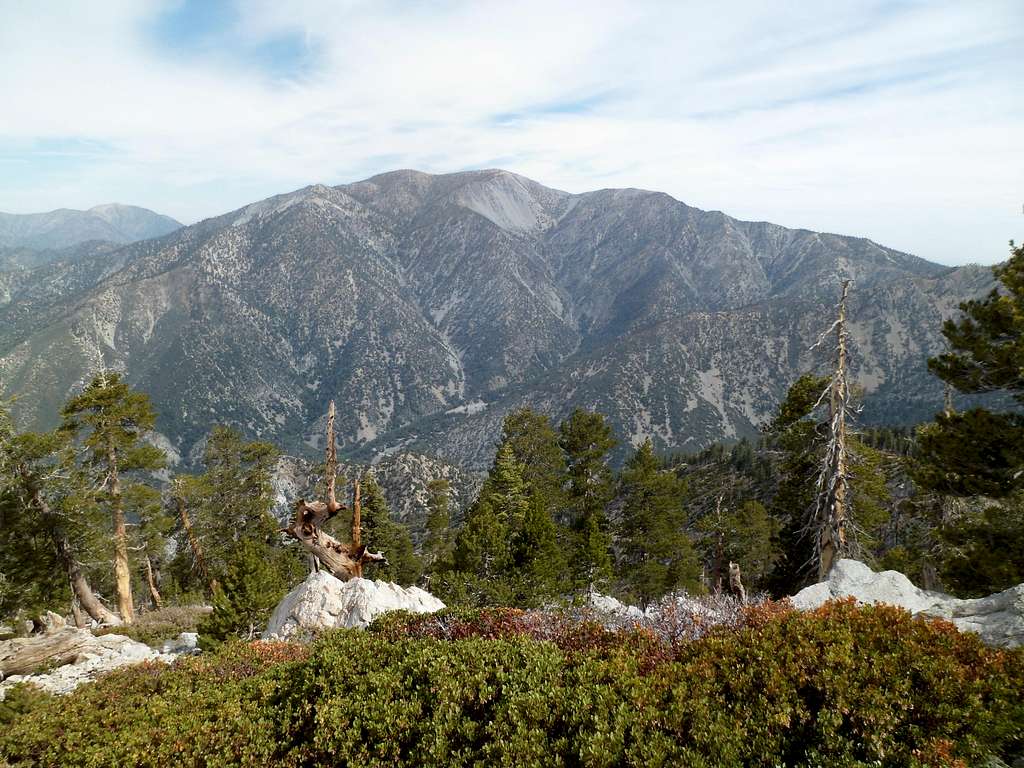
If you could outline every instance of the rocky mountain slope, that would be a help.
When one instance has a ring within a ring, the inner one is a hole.
[[[28,249],[35,251],[66,248],[90,241],[97,240],[123,244],[163,236],[182,227],[181,223],[171,218],[141,207],[116,204],[104,204],[86,210],[60,209],[44,213],[24,214],[0,213],[0,247]],[[28,257],[26,266],[32,266],[39,256]]]
[[[434,175],[402,170],[340,187],[310,186],[179,230],[163,238],[125,246],[102,259],[58,265],[20,284],[0,308],[0,381],[4,395],[18,393],[17,414],[25,425],[53,424],[56,404],[100,366],[126,370],[130,382],[151,394],[161,415],[157,425],[184,457],[215,422],[231,424],[294,452],[317,456],[326,402],[337,400],[339,435],[346,453],[362,459],[403,448],[478,467],[488,464],[504,412],[528,404],[560,418],[576,406],[596,407],[610,415],[625,446],[651,437],[658,448],[696,449],[712,441],[750,433],[771,414],[792,380],[825,360],[808,349],[831,320],[842,279],[852,280],[853,373],[865,391],[865,421],[912,421],[930,417],[942,401],[939,384],[926,373],[925,359],[940,349],[939,323],[964,299],[991,288],[992,272],[982,267],[946,268],[862,239],[743,221],[690,207],[664,194],[631,189],[567,194],[501,170]]]
[[[449,482],[449,515],[453,523],[459,523],[480,490],[483,474],[472,472],[425,455],[403,452],[379,457],[370,469],[382,491],[392,518],[408,528],[415,544],[419,546],[425,540],[430,481],[443,479]],[[276,497],[273,513],[279,522],[287,525],[294,513],[292,506],[298,498],[319,498],[323,496],[322,477],[318,475],[316,462],[293,456],[282,456],[277,462],[272,475],[272,483]],[[353,479],[368,468],[351,462],[341,462],[339,466],[338,497],[350,505]]]

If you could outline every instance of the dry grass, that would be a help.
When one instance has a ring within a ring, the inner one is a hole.
[[[96,635],[111,634],[121,634],[154,647],[159,647],[168,640],[175,639],[181,632],[195,632],[198,624],[205,616],[209,615],[212,609],[208,606],[171,606],[158,610],[138,614],[133,624],[126,626],[105,627],[96,631]]]

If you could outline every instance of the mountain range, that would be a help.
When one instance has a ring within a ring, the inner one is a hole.
[[[313,185],[150,239],[117,247],[80,245],[81,251],[20,272],[0,272],[0,386],[4,396],[19,395],[14,412],[24,426],[50,426],[62,401],[100,367],[124,370],[130,382],[153,396],[166,445],[187,462],[194,460],[212,423],[226,423],[300,453],[317,454],[327,401],[337,400],[339,438],[348,457],[368,459],[411,449],[476,468],[488,465],[505,412],[527,404],[560,419],[578,405],[609,415],[624,449],[651,437],[659,450],[691,450],[758,431],[800,373],[827,365],[827,349],[809,350],[832,320],[842,281],[851,280],[852,373],[863,392],[863,422],[907,423],[930,418],[942,403],[941,386],[926,370],[926,358],[941,349],[940,322],[955,313],[959,302],[991,289],[994,280],[988,267],[946,267],[858,238],[737,220],[717,211],[702,211],[658,192],[618,188],[570,195],[501,169],[434,175],[404,169],[342,186]]]
[[[180,228],[182,224],[172,218],[141,207],[117,204],[104,204],[86,210],[60,209],[44,213],[22,214],[0,213],[0,249],[10,252],[15,249],[26,251],[45,251],[65,249],[90,241],[100,241],[123,244],[162,236]],[[23,266],[35,266],[31,259]]]

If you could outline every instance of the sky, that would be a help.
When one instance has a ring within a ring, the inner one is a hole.
[[[437,173],[498,166],[571,193],[609,187],[636,187],[666,192],[688,204],[745,219],[864,237],[944,264],[993,263],[1007,258],[1009,239],[1024,240],[1024,0],[765,2],[457,0],[252,0],[237,3],[215,0],[0,0],[0,211],[22,213],[116,202],[145,206],[188,223],[313,183],[342,184],[401,167]]]

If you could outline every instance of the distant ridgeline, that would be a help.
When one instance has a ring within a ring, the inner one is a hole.
[[[233,426],[249,437],[270,440],[288,452],[314,458],[328,399],[337,400],[341,454],[364,460],[402,448],[481,470],[490,466],[505,414],[526,406],[560,421],[579,407],[604,413],[617,435],[616,462],[649,438],[657,452],[695,451],[719,441],[756,436],[800,372],[817,369],[826,358],[810,348],[832,315],[842,279],[854,280],[850,301],[851,372],[864,397],[861,424],[909,424],[928,420],[942,407],[942,384],[928,374],[924,360],[942,350],[941,323],[959,303],[994,285],[988,268],[945,268],[866,240],[747,222],[691,207],[660,193],[631,189],[567,194],[501,170],[435,176],[402,170],[340,187],[312,186],[168,233],[136,228],[132,237],[164,236],[116,247],[106,243],[68,244],[66,231],[110,241],[105,225],[127,232],[127,217],[105,207],[88,212],[55,212],[31,221],[0,219],[0,287],[0,387],[23,428],[51,428],[62,401],[101,368],[123,371],[129,384],[151,396],[170,455],[197,467],[211,423]]]

